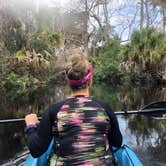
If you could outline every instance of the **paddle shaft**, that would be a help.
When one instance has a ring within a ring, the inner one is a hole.
[[[138,114],[145,114],[143,115],[152,114],[160,114],[158,113],[162,114],[166,114],[166,108],[155,108],[151,109],[138,110],[122,111],[114,112],[116,116],[117,115],[123,115]],[[17,118],[19,119],[12,119],[0,120],[0,124],[10,123],[21,122],[22,122],[26,119],[22,118]],[[43,118],[39,117],[37,118],[40,120]]]
[[[0,120],[0,124],[11,123],[21,122],[25,121],[25,118],[19,118],[15,119],[8,119]],[[39,117],[37,118],[40,120],[43,118]]]

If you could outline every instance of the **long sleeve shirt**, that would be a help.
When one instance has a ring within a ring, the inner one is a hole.
[[[52,139],[55,138],[56,145],[54,152],[56,155],[57,161],[55,161],[61,165],[80,165],[88,164],[95,165],[109,165],[111,161],[111,154],[109,150],[110,146],[120,147],[122,143],[122,136],[119,127],[117,119],[110,106],[104,102],[91,97],[81,96],[75,96],[56,103],[49,106],[48,110],[43,114],[41,122],[37,128],[32,128],[28,129],[26,133],[27,137],[27,144],[29,148],[31,153],[33,157],[38,157],[46,151]]]

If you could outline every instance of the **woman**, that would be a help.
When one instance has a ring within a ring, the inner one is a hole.
[[[73,166],[81,165],[82,166],[103,166],[112,165],[112,156],[108,147],[113,146],[120,147],[122,143],[122,136],[120,132],[118,123],[116,117],[113,112],[110,106],[102,101],[89,96],[89,89],[92,84],[92,77],[93,69],[91,64],[87,60],[83,54],[79,52],[72,60],[67,72],[66,77],[67,81],[71,88],[72,91],[71,96],[64,100],[51,105],[48,109],[44,114],[40,123],[37,125],[39,121],[38,120],[36,114],[30,114],[25,117],[26,126],[27,144],[33,157],[38,157],[46,151],[53,137],[56,143],[54,147],[50,161],[50,165],[58,166],[62,165]]]

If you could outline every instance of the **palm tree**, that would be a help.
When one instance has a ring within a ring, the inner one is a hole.
[[[131,43],[124,47],[122,54],[125,55],[126,61],[130,62],[130,64],[133,63],[133,64],[130,69],[132,73],[133,71],[132,67],[133,68],[135,69],[134,71],[138,74],[140,74],[146,72],[150,74],[155,73],[158,75],[159,74],[164,70],[164,67],[163,60],[166,56],[166,47],[165,43],[166,41],[166,37],[164,33],[158,32],[153,28],[147,28],[140,31],[134,31],[132,35],[131,36]]]

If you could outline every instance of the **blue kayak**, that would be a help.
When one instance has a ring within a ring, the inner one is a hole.
[[[25,162],[23,166],[46,166],[47,164],[47,162],[49,158],[51,151],[54,141],[52,140],[46,152],[39,157],[37,158],[32,157],[32,155],[30,154]]]
[[[114,155],[117,165],[118,166],[143,166],[143,165],[134,152],[127,144],[124,140],[123,142],[123,146],[122,144],[121,148],[112,147],[112,152],[113,150]],[[46,152],[38,158],[33,158],[30,154],[28,157],[23,166],[46,166],[49,158],[54,141],[52,139],[52,141],[49,146]]]
[[[123,143],[121,147],[121,148],[112,147],[113,151],[113,153],[117,161],[117,166],[143,166],[143,165],[139,159],[136,155],[134,151],[130,148],[124,140],[123,139]]]

